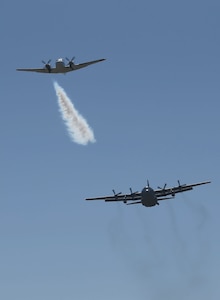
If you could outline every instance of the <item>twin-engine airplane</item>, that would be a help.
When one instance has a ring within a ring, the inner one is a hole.
[[[104,61],[106,59],[100,59],[92,61],[86,62],[79,64],[75,64],[74,61],[75,57],[73,57],[70,61],[67,57],[66,59],[67,61],[67,65],[65,65],[64,60],[61,58],[57,59],[56,63],[55,68],[51,67],[50,63],[51,61],[50,59],[46,64],[46,62],[42,60],[43,65],[44,63],[44,68],[34,68],[26,69],[15,69],[18,71],[27,71],[31,72],[48,73],[61,73],[65,74],[65,73],[81,69],[82,68],[89,66],[89,65]]]
[[[177,193],[180,193],[194,189],[193,188],[193,187],[201,185],[210,183],[210,181],[203,182],[192,184],[186,185],[188,184],[181,185],[179,181],[178,182],[178,186],[170,188],[166,188],[166,183],[163,188],[158,187],[158,190],[155,190],[149,186],[149,182],[147,180],[147,186],[143,188],[141,192],[132,192],[132,190],[130,187],[130,194],[115,193],[114,189],[113,191],[114,195],[112,196],[107,196],[95,198],[88,198],[85,200],[103,200],[107,202],[120,201],[121,201],[128,205],[135,204],[141,204],[147,207],[151,207],[156,205],[160,205],[158,201],[163,200],[173,199]],[[131,201],[133,202],[128,202]]]

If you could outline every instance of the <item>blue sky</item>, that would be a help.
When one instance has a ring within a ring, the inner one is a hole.
[[[0,122],[1,157],[0,244],[0,298],[6,300],[23,300],[144,299],[218,299],[220,295],[219,280],[219,253],[220,249],[219,226],[219,153],[220,149],[219,130],[220,93],[219,86],[220,45],[219,34],[219,1],[115,1],[3,1],[0,5],[1,63],[1,99]],[[112,189],[125,193],[129,192],[129,187],[139,191],[146,183],[148,178],[153,189],[166,183],[170,186],[175,185],[178,179],[183,183],[212,180],[210,185],[200,187],[173,200],[152,208],[140,206],[127,206],[118,203],[86,202],[84,198],[111,194]],[[95,133],[96,143],[83,146],[73,143],[69,137],[58,110],[57,100],[53,85],[54,79],[62,86],[81,114],[85,117]],[[77,63],[106,57],[105,62],[65,75],[53,75],[16,72],[16,68],[42,67],[41,60],[52,59],[52,65],[58,57],[75,57]]]

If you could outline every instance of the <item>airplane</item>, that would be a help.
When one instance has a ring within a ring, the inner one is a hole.
[[[185,184],[181,185],[179,179],[178,182],[178,186],[177,186],[170,188],[166,188],[166,183],[163,188],[159,187],[155,190],[149,186],[149,181],[147,181],[147,186],[144,187],[141,192],[132,192],[132,190],[130,187],[130,194],[115,193],[114,189],[113,191],[113,196],[108,196],[93,198],[87,198],[84,200],[103,200],[106,202],[112,202],[117,201],[115,202],[121,201],[127,205],[137,204],[141,204],[146,207],[151,207],[156,205],[160,205],[158,201],[164,200],[173,199],[177,193],[181,193],[187,191],[189,191],[193,189],[193,187],[210,183],[210,181],[201,182],[193,184],[188,184],[190,185]]]
[[[67,63],[67,65],[65,65],[64,59],[60,58],[56,60],[56,63],[55,68],[51,67],[50,62],[51,62],[51,58],[46,64],[46,62],[42,60],[43,65],[44,63],[44,68],[29,68],[15,69],[18,71],[25,71],[43,73],[61,73],[65,74],[68,72],[74,71],[89,66],[89,65],[104,61],[106,59],[100,59],[92,61],[85,62],[80,64],[75,64],[74,60],[75,58],[74,56],[71,60],[66,57]]]

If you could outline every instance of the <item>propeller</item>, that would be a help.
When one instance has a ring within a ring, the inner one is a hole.
[[[174,196],[175,198],[175,193],[172,188],[169,190],[168,189],[168,194],[169,192],[170,190],[170,192],[173,198]],[[165,183],[163,188],[162,188],[158,186],[158,189],[160,189],[165,192],[165,191],[167,184]],[[181,188],[181,186],[178,180],[179,187]],[[165,198],[168,199],[173,199],[171,198]],[[160,200],[162,200],[161,198]]]
[[[42,60],[42,63],[46,65],[48,64],[49,65],[51,61],[51,60],[50,58],[46,64],[46,62]]]
[[[51,59],[49,59],[47,63],[43,60],[42,59],[42,63],[46,66],[45,67],[48,71],[49,73],[51,70],[51,66],[50,65]]]
[[[165,190],[165,189],[167,185],[166,183],[165,183],[163,188],[162,188],[158,186],[158,189]]]
[[[66,59],[68,62],[69,67],[72,69],[74,69],[74,63],[75,57],[74,55],[70,61],[70,59],[66,57]]]
[[[116,194],[114,189],[112,190],[116,200],[117,198],[121,193],[122,192],[117,193]]]
[[[134,198],[138,192],[139,191],[134,192],[133,193],[132,188],[130,188],[130,195],[134,201]]]
[[[178,179],[178,184],[179,188],[181,188],[187,185],[185,184],[180,184],[180,181]]]

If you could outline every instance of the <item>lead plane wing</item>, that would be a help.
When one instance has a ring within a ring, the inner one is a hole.
[[[21,68],[19,69],[15,69],[18,71],[24,71],[31,72],[46,73],[57,73],[59,72],[55,72],[55,68],[51,68],[50,71],[48,69],[44,68],[23,68],[23,69]]]
[[[74,56],[70,61],[67,57],[68,64],[66,66],[63,59],[61,58],[57,59],[55,67],[51,67],[50,62],[52,60],[49,60],[46,64],[45,61],[43,61],[41,62],[45,65],[44,66],[43,68],[19,68],[15,70],[20,71],[34,72],[43,73],[62,73],[64,74],[73,71],[81,69],[93,64],[104,61],[106,59],[100,59],[86,62],[79,64],[75,64],[74,61]]]
[[[104,61],[106,59],[100,59],[98,60],[90,61],[79,64],[74,64],[71,70],[71,71],[73,70],[77,70],[88,66],[96,63]],[[70,67],[71,69],[71,66]]]

